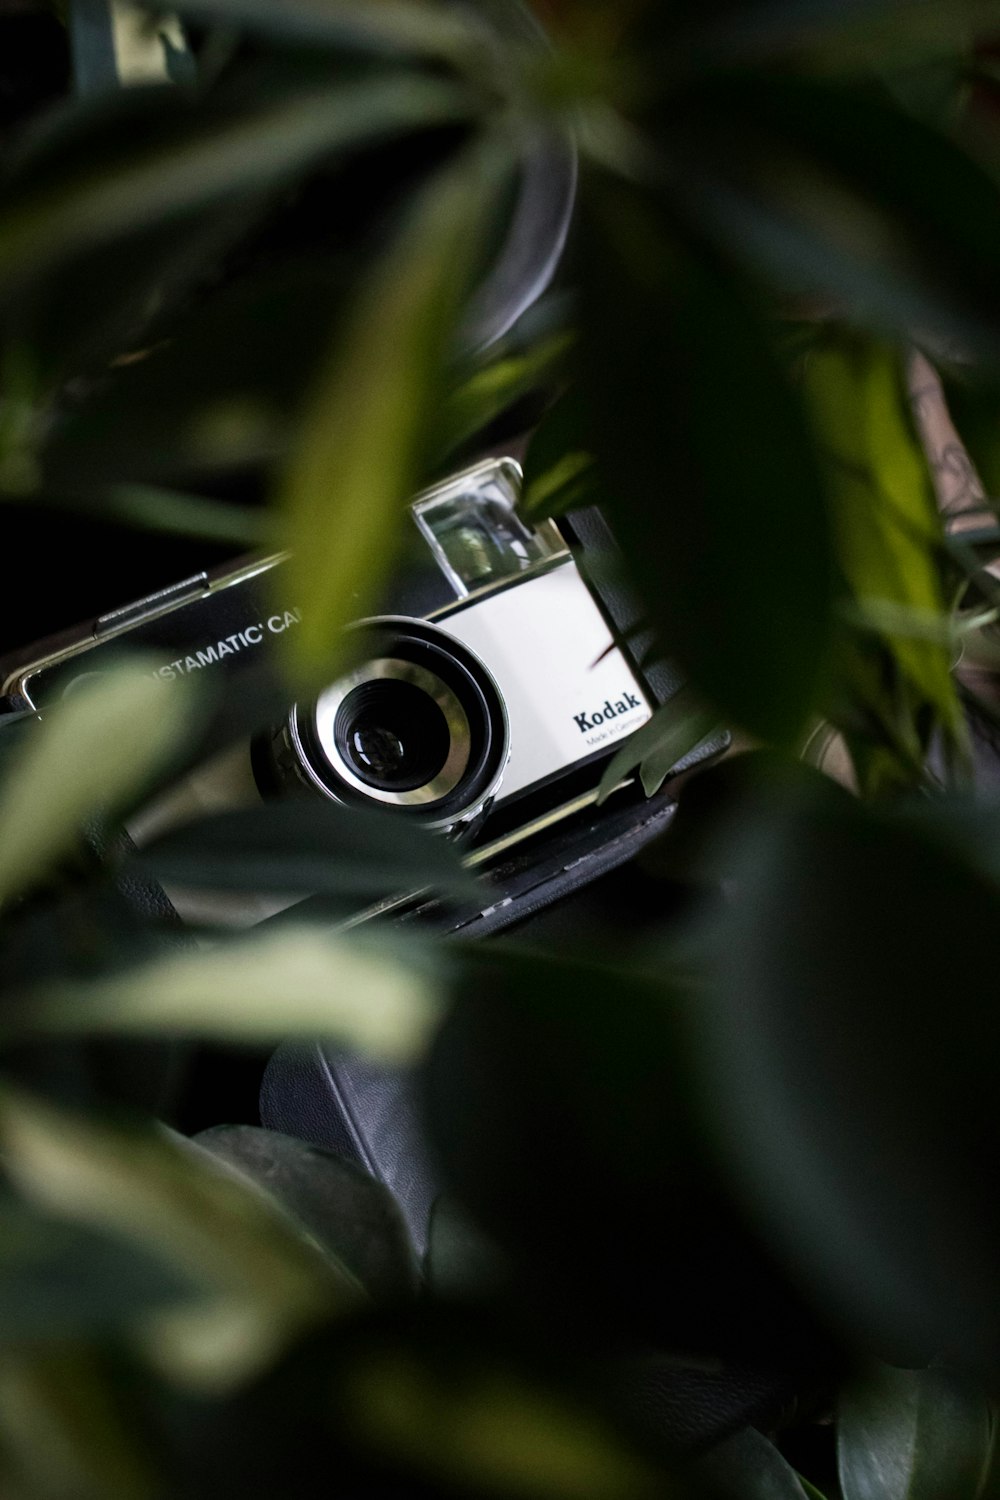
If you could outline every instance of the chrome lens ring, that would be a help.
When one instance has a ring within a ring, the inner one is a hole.
[[[509,753],[509,727],[501,694],[489,670],[469,648],[445,631],[423,620],[386,616],[359,622],[352,629],[368,636],[363,662],[325,689],[314,703],[296,705],[274,745],[278,768],[292,760],[296,777],[337,801],[388,807],[444,830],[473,823],[496,796]]]

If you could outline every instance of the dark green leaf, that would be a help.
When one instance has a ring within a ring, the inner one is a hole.
[[[328,894],[368,900],[427,887],[467,897],[476,891],[474,878],[463,869],[453,845],[423,828],[402,821],[390,811],[346,809],[321,801],[290,799],[224,812],[170,831],[144,848],[137,861],[162,881],[221,889]]]
[[[880,1365],[846,1388],[839,1401],[837,1437],[839,1479],[844,1500],[978,1500],[992,1448],[993,1413],[983,1388],[970,1378],[937,1366],[915,1371]]]
[[[1000,189],[983,168],[951,141],[872,91],[787,75],[770,77],[747,74],[707,83],[673,106],[660,132],[661,143],[683,173],[678,190],[702,225],[718,239],[723,253],[745,258],[771,276],[780,295],[797,293],[819,298],[853,317],[910,336],[934,333],[995,360],[1000,323]]]
[[[591,963],[503,946],[469,945],[455,983],[456,1003],[435,1038],[427,1068],[427,1118],[436,1157],[460,1205],[508,1260],[516,1286],[526,1285],[532,1302],[569,1319],[581,1333],[592,1321],[637,1335],[642,1343],[710,1355],[757,1347],[816,1349],[816,1325],[761,1253],[720,1189],[695,1113],[684,1039],[684,1017],[703,1000],[671,955],[629,965],[622,927],[615,935],[615,963]],[[511,1109],[511,1079],[517,1077],[517,1109]],[[538,1142],[545,1141],[545,1159],[556,1171],[538,1160]]]
[[[91,497],[96,509],[115,505],[115,492],[103,499],[108,485],[175,484],[184,477],[271,461],[287,444],[296,412],[329,343],[348,282],[342,258],[328,256],[295,258],[201,298],[195,308],[172,326],[170,339],[138,361],[119,369],[54,429],[42,455],[43,479],[48,489]],[[126,506],[135,488],[129,488],[118,503]]]
[[[605,798],[625,775],[638,767],[646,795],[652,796],[675,767],[710,735],[719,732],[716,721],[700,707],[690,689],[682,686],[668,702],[658,707],[649,721],[631,735],[628,741],[612,758],[601,779],[600,798]]]
[[[279,486],[278,505],[285,518],[289,579],[303,616],[300,628],[287,634],[291,666],[306,683],[327,675],[345,623],[363,613],[398,544],[405,502],[419,486],[429,426],[443,382],[445,363],[474,270],[474,261],[506,162],[476,151],[439,175],[425,192],[402,231],[363,282],[322,375],[315,384],[295,448]]]
[[[601,496],[594,458],[589,449],[586,411],[578,390],[573,387],[558,399],[532,433],[524,461],[524,484],[521,508],[527,518],[556,517],[579,507],[599,503]]]
[[[442,454],[447,455],[467,442],[519,401],[550,384],[556,379],[572,341],[572,334],[561,331],[550,335],[529,351],[509,354],[490,361],[470,375],[447,396],[440,417]]]
[[[468,116],[468,99],[445,81],[405,74],[389,74],[332,88],[311,82],[309,87],[272,92],[217,120],[202,120],[168,100],[166,107],[177,114],[175,137],[161,133],[146,150],[125,140],[111,159],[88,161],[86,168],[71,159],[62,175],[53,170],[42,186],[29,175],[17,193],[9,192],[0,224],[0,277],[8,300],[30,282],[72,256],[110,244],[124,234],[285,182],[329,156],[380,139]]]
[[[357,1306],[361,1290],[350,1272],[320,1254],[282,1213],[255,1189],[230,1177],[181,1138],[172,1140],[155,1128],[143,1126],[130,1130],[89,1119],[6,1087],[0,1100],[0,1138],[10,1179],[26,1197],[70,1222],[124,1238],[201,1284],[202,1300],[199,1316],[192,1319],[190,1309],[161,1309],[155,1324],[155,1356],[164,1366],[215,1382],[243,1379],[312,1321]]]
[[[482,31],[470,20],[453,9],[409,3],[405,0],[381,0],[376,4],[360,4],[353,0],[337,0],[321,5],[305,0],[284,0],[278,7],[266,0],[181,0],[176,11],[197,21],[236,28],[281,44],[326,49],[421,56],[448,61],[475,61],[484,47]]]
[[[121,1367],[102,1349],[74,1339],[55,1347],[15,1346],[0,1353],[0,1481],[6,1494],[41,1500],[62,1500],[69,1496],[97,1500],[112,1494],[122,1500],[153,1500],[161,1490],[137,1411],[121,1378]]]
[[[959,502],[964,492],[966,506],[973,501],[977,493],[969,460],[988,496],[1000,497],[1000,389],[994,380],[977,376],[975,372],[958,370],[943,379],[948,407],[965,451],[957,443],[940,454],[939,463],[947,467]]]
[[[713,3],[706,6],[688,1],[672,9],[672,25],[682,33],[680,38],[702,62],[744,64],[770,58],[790,58],[800,65],[805,58],[823,65],[849,67],[867,73],[875,56],[886,65],[916,61],[925,56],[966,51],[977,36],[989,35],[996,15],[993,0],[746,0],[743,4]]]
[[[201,1285],[151,1247],[135,1246],[124,1237],[72,1223],[7,1198],[0,1203],[0,1325],[4,1344],[17,1341],[62,1340],[128,1326],[152,1309],[195,1297]]]
[[[446,1494],[509,1497],[516,1495],[526,1500],[591,1500],[597,1493],[607,1500],[681,1500],[691,1493],[682,1480],[672,1481],[639,1447],[628,1442],[602,1414],[570,1392],[486,1350],[465,1348],[401,1347],[376,1343],[343,1371],[335,1392],[351,1442],[384,1464],[386,1453],[403,1473]]]
[[[247,1125],[219,1125],[196,1136],[197,1143],[267,1193],[317,1243],[351,1271],[375,1300],[394,1300],[415,1296],[418,1286],[417,1262],[400,1209],[390,1190],[366,1172],[333,1153],[285,1135]]]
[[[747,1427],[715,1446],[689,1466],[685,1471],[708,1500],[807,1500],[807,1493],[795,1471],[774,1445],[753,1427]]]
[[[889,1357],[926,1358],[939,1349],[994,1366],[1000,1341],[1000,1216],[988,1187],[998,1143],[991,1104],[1000,1051],[1000,1027],[982,995],[993,992],[1000,900],[996,888],[966,860],[895,815],[867,810],[817,776],[802,776],[794,794],[775,785],[747,808],[730,812],[726,832],[733,899],[710,930],[718,988],[690,1013],[700,1039],[702,1085],[712,1102],[711,1127],[745,1198],[775,1246],[861,1345]]]
[[[767,738],[785,738],[797,732],[819,695],[832,622],[832,565],[821,481],[807,424],[743,287],[675,235],[653,206],[634,190],[604,191],[592,201],[584,250],[582,307],[590,420],[607,508],[664,650],[677,658],[694,688],[722,718]]]
[[[435,1199],[430,1218],[427,1248],[424,1259],[424,1275],[432,1294],[442,1297],[479,1297],[503,1284],[507,1270],[504,1259],[493,1242],[473,1223],[457,1201],[448,1194],[441,1194]]]

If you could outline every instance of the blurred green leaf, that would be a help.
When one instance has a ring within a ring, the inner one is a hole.
[[[948,408],[967,454],[952,450],[941,455],[941,462],[951,462],[957,477],[968,479],[968,462],[970,458],[988,497],[1000,497],[1000,387],[995,380],[971,370],[956,370],[941,373]]]
[[[117,369],[53,427],[40,456],[45,490],[79,497],[77,503],[138,520],[160,514],[159,492],[147,488],[272,461],[287,445],[296,413],[328,344],[350,279],[348,266],[331,251],[328,255],[293,257],[256,274],[248,274],[206,296],[171,326],[170,336],[139,359]],[[168,494],[165,514],[185,519]],[[257,525],[273,525],[273,518],[259,515]],[[225,520],[235,508],[225,507]]]
[[[896,351],[859,337],[837,335],[808,352],[804,367],[804,389],[826,465],[839,564],[856,607],[891,657],[891,669],[866,678],[860,658],[845,641],[845,692],[861,703],[918,768],[926,752],[924,717],[929,706],[954,752],[964,745],[964,722],[951,669],[952,651],[944,632],[893,628],[893,619],[947,622],[941,569],[941,524],[924,455],[915,434],[906,399],[900,360]]]
[[[351,1271],[374,1299],[388,1301],[414,1297],[419,1287],[416,1257],[398,1204],[389,1189],[369,1173],[329,1151],[280,1133],[247,1125],[219,1125],[197,1135],[197,1144],[267,1193],[317,1243]]]
[[[525,457],[521,511],[527,518],[557,517],[573,509],[600,502],[601,496],[594,458],[589,450],[586,411],[576,388],[572,387],[559,397],[532,432]]]
[[[967,49],[977,37],[989,36],[996,20],[994,0],[807,0],[749,0],[742,4],[684,4],[674,10],[673,25],[679,29],[684,42],[704,61],[748,64],[771,58],[791,58],[801,67],[804,60],[813,65],[856,68],[867,73],[875,56],[886,66]]]
[[[200,495],[171,490],[151,485],[120,484],[75,494],[45,492],[35,497],[35,503],[58,516],[61,512],[122,524],[138,531],[183,536],[205,541],[227,543],[243,548],[264,547],[272,534],[270,518],[261,510]]]
[[[6,1195],[0,1202],[0,1319],[4,1343],[59,1341],[127,1326],[148,1309],[194,1296],[198,1285],[151,1248],[138,1249],[118,1234],[99,1231],[40,1212]]]
[[[556,331],[527,351],[510,354],[488,362],[455,387],[445,398],[440,415],[442,453],[447,455],[467,442],[516,403],[556,380],[574,339],[568,331]]]
[[[7,1086],[0,1095],[0,1135],[6,1168],[14,1185],[28,1198],[66,1220],[117,1235],[162,1258],[201,1286],[201,1297],[182,1308],[147,1313],[142,1323],[148,1352],[169,1368],[222,1384],[244,1378],[316,1318],[357,1307],[361,1293],[354,1276],[318,1251],[259,1190],[236,1180],[188,1144],[145,1124],[129,1130],[75,1114]]]
[[[955,1360],[994,1368],[1000,1332],[1000,1216],[987,1188],[998,1144],[990,1102],[1000,1051],[1000,1032],[994,1010],[981,1002],[994,980],[1000,896],[970,860],[915,827],[909,817],[864,807],[818,775],[800,770],[793,782],[766,784],[728,814],[715,843],[726,850],[731,899],[703,932],[717,984],[689,1014],[702,1087],[714,1111],[706,1122],[731,1170],[731,1180],[772,1244],[859,1347],[902,1362],[918,1362],[945,1348]]]
[[[429,887],[466,898],[476,892],[475,880],[462,866],[453,845],[420,826],[404,824],[389,810],[346,809],[317,801],[286,800],[220,813],[170,831],[143,848],[137,863],[162,881],[231,890],[315,893],[371,899]]]
[[[744,286],[679,237],[658,207],[635,190],[607,185],[591,199],[582,254],[585,397],[601,476],[602,496],[664,651],[677,658],[694,688],[722,718],[768,739],[795,735],[819,695],[832,624],[832,559],[820,474],[801,403],[789,387]]]
[[[472,1221],[459,1202],[447,1193],[438,1195],[433,1204],[428,1229],[428,1241],[424,1259],[424,1274],[430,1290],[435,1297],[476,1298],[503,1285],[508,1268],[496,1245]]]
[[[391,74],[331,88],[314,85],[263,98],[258,105],[199,132],[180,114],[177,138],[157,140],[145,152],[124,142],[116,159],[95,162],[82,172],[76,162],[69,162],[64,178],[36,188],[30,176],[17,195],[9,192],[0,224],[0,274],[6,299],[69,256],[114,242],[121,235],[182,214],[279,184],[331,154],[382,138],[468,117],[469,100],[446,81],[405,74]]]
[[[392,1454],[395,1462],[424,1480],[476,1494],[540,1500],[590,1500],[596,1493],[610,1500],[679,1500],[690,1492],[682,1480],[672,1484],[653,1462],[619,1436],[612,1426],[571,1395],[488,1356],[434,1360],[416,1350],[375,1348],[360,1352],[347,1374],[342,1395],[354,1439],[375,1452]]]
[[[770,276],[780,297],[804,293],[858,321],[913,337],[934,334],[995,361],[1000,320],[1000,187],[964,150],[872,89],[794,76],[746,73],[707,80],[669,103],[657,131],[658,142],[683,175],[677,183],[681,201],[726,254],[747,260]]]
[[[838,1470],[843,1500],[977,1500],[985,1480],[993,1442],[993,1412],[984,1390],[971,1378],[938,1366],[917,1370],[877,1365],[845,1388],[838,1404],[837,1433]]]
[[[413,55],[454,62],[479,60],[486,44],[477,25],[455,9],[438,4],[415,4],[400,0],[366,0],[329,0],[321,5],[314,0],[283,0],[279,7],[267,0],[181,0],[176,12],[201,22],[232,27],[281,44],[388,54]]]
[[[613,962],[601,963],[499,943],[466,944],[452,986],[455,1001],[435,1037],[424,1071],[425,1116],[434,1153],[451,1192],[508,1261],[512,1286],[555,1317],[567,1317],[583,1339],[589,1327],[651,1346],[711,1356],[772,1346],[803,1351],[821,1346],[815,1322],[754,1241],[721,1186],[691,1091],[697,1088],[687,1053],[685,1018],[703,999],[688,962],[671,952],[648,955],[626,924],[616,934]],[[558,1172],[538,1169],[537,1144],[541,1139]],[[511,1077],[517,1078],[517,1110],[511,1110]],[[571,942],[585,949],[585,936],[577,932]]]
[[[7,901],[44,874],[77,845],[85,825],[98,814],[124,809],[148,784],[153,774],[164,766],[179,747],[189,725],[194,695],[185,684],[182,693],[164,693],[163,684],[134,665],[93,674],[47,714],[34,735],[24,733],[6,765],[0,792],[0,813],[4,834],[0,849],[0,901]]]
[[[809,1500],[809,1495],[795,1471],[774,1445],[763,1434],[752,1427],[746,1427],[710,1449],[687,1466],[685,1472],[706,1500]]]
[[[494,200],[493,164],[477,152],[443,173],[425,191],[399,236],[365,279],[311,397],[296,447],[280,485],[277,504],[285,519],[289,580],[303,617],[301,627],[287,636],[292,670],[306,684],[328,673],[343,625],[364,612],[397,547],[405,502],[419,487],[427,430],[440,395],[444,365],[470,278],[486,212]]]
[[[659,706],[650,720],[631,735],[626,743],[612,758],[601,778],[599,802],[606,798],[622,778],[638,767],[646,796],[653,796],[676,765],[707,738],[718,731],[717,721],[700,707],[691,689],[683,685],[669,701]]]
[[[105,1500],[110,1494],[123,1500],[152,1500],[161,1490],[136,1421],[112,1362],[94,1349],[67,1340],[59,1347],[42,1350],[21,1346],[0,1351],[0,1483],[5,1494],[23,1500]]]
[[[4,1016],[1,1029],[16,1036],[97,1034],[206,1036],[261,1043],[276,1042],[297,1034],[337,1039],[393,1062],[408,1061],[422,1048],[437,1019],[438,1007],[433,985],[400,953],[368,948],[360,942],[301,925],[285,925],[201,950],[185,950],[94,983],[54,984],[23,995],[17,1010]]]

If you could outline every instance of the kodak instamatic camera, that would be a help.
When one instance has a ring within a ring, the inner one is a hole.
[[[630,624],[612,587],[602,593],[588,570],[606,562],[612,544],[598,515],[573,517],[574,533],[547,520],[529,527],[516,512],[521,474],[513,459],[484,462],[423,494],[412,503],[412,546],[379,614],[353,624],[352,667],[311,701],[296,703],[257,733],[228,746],[135,816],[127,831],[140,847],[169,827],[217,810],[290,795],[386,809],[464,841],[469,862],[492,873],[493,912],[570,867],[577,868],[648,820],[653,812],[634,786],[598,810],[597,787],[608,758],[676,684],[650,685],[622,643]],[[99,667],[103,651],[115,643],[141,647],[164,685],[197,673],[239,674],[262,661],[301,620],[298,600],[282,595],[283,558],[271,557],[211,578],[204,574],[103,617],[60,648],[17,667],[4,684],[10,703],[41,709]],[[180,914],[240,924],[264,920],[288,904],[268,895],[234,898],[170,891]]]

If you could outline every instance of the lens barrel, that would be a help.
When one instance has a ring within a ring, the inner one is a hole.
[[[288,784],[289,777],[346,804],[385,806],[444,830],[463,828],[478,820],[496,794],[509,753],[509,731],[503,699],[489,670],[469,648],[442,629],[422,620],[385,615],[353,626],[364,636],[363,662],[324,690],[313,703],[294,705],[286,721],[271,737],[270,758],[279,783]]]

